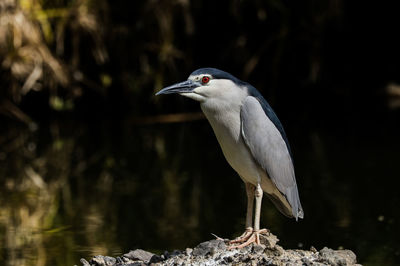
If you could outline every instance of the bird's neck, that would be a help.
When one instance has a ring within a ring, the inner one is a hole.
[[[233,140],[237,140],[240,135],[240,106],[236,104],[237,105],[230,105],[225,102],[217,102],[205,102],[200,105],[203,112],[207,118],[213,129],[216,136],[220,143],[225,138],[230,138]]]

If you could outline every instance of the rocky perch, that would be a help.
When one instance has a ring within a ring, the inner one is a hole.
[[[133,250],[128,253],[116,258],[98,255],[93,258],[89,261],[81,259],[82,266],[137,266],[152,265],[156,266],[161,265],[251,265],[313,265],[319,266],[326,265],[342,266],[349,265],[356,265],[356,255],[350,250],[333,250],[325,247],[319,251],[312,247],[310,250],[286,250],[276,244],[278,240],[273,234],[262,235],[260,240],[263,245],[255,245],[253,244],[241,249],[233,249],[229,250],[227,243],[230,240],[217,239],[201,243],[193,249],[189,248],[183,251],[164,252],[161,256],[150,252],[139,249]]]

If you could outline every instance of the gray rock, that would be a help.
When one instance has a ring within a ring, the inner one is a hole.
[[[214,255],[217,251],[226,250],[226,245],[224,241],[222,240],[216,240],[218,239],[209,241],[199,244],[197,247],[195,247],[192,253],[193,256],[199,256]]]
[[[352,265],[356,264],[356,255],[350,250],[333,250],[329,248],[325,247],[323,249],[319,251],[321,258],[331,265],[334,266],[341,266]]]
[[[276,236],[269,232],[261,234],[260,235],[260,240],[261,244],[265,245],[268,248],[274,248],[277,242],[279,242],[279,240]]]
[[[141,249],[135,249],[137,250],[130,251],[130,252],[123,255],[123,257],[127,258],[134,261],[142,261],[148,263],[150,260],[155,254],[152,253]]]
[[[116,263],[116,259],[112,257],[107,256],[103,256],[99,255],[91,259],[90,264],[90,265],[101,266],[112,266]]]
[[[169,254],[169,257],[177,256],[183,254],[184,252],[179,250],[175,250]]]
[[[241,249],[227,249],[227,241],[220,239],[213,240],[201,243],[193,249],[188,248],[184,251],[176,250],[170,253],[166,251],[162,254],[158,255],[139,249],[131,251],[120,258],[114,258],[103,256],[96,256],[89,263],[85,259],[81,259],[82,266],[144,266],[148,265],[153,266],[198,265],[272,265],[281,266],[285,265],[324,266],[356,266],[356,256],[351,250],[333,250],[326,247],[319,251],[312,247],[308,250],[287,250],[276,244],[277,238],[273,235],[269,233],[264,235],[265,239],[261,242],[264,246],[253,244]]]
[[[160,256],[164,259],[169,259],[170,257],[170,255],[168,251],[164,251],[163,255]]]
[[[81,258],[80,261],[81,262],[83,266],[90,266],[89,262],[85,259],[83,258]]]
[[[188,248],[186,248],[186,255],[189,256],[192,254],[193,250],[194,249]]]
[[[261,245],[253,245],[252,252],[253,253],[259,254],[264,252],[265,247]]]
[[[163,256],[154,255],[154,257],[153,255],[149,261],[149,264],[156,263],[160,262],[164,260]]]
[[[116,257],[116,264],[120,264],[124,263],[124,260],[120,257]]]
[[[233,258],[230,256],[226,257],[225,256],[223,260],[228,263],[232,263],[233,262]]]
[[[301,260],[305,266],[310,266],[314,264],[307,258],[302,258]]]

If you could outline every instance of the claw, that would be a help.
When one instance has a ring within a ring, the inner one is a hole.
[[[229,250],[237,248],[242,248],[247,246],[253,243],[255,243],[258,245],[260,245],[260,234],[265,234],[269,232],[267,229],[261,229],[261,230],[249,232],[246,231],[243,235],[237,239],[230,241],[229,244],[231,244],[228,248]],[[237,243],[242,243],[238,245],[233,245]],[[243,236],[244,234],[244,237],[241,237]]]
[[[249,227],[250,228],[246,228],[245,232],[240,236],[233,240],[229,241],[229,244],[241,243],[247,241],[250,237],[253,231],[253,228]]]

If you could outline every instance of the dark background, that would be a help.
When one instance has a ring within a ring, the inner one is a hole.
[[[0,17],[5,22],[0,29],[0,165],[0,235],[1,247],[0,260],[9,265],[55,265],[74,265],[83,257],[87,258],[99,254],[116,256],[138,247],[156,252],[191,247],[212,237],[210,233],[232,238],[241,233],[244,225],[246,199],[242,182],[225,161],[208,122],[200,116],[198,103],[178,96],[153,96],[163,87],[186,79],[193,70],[202,67],[220,68],[255,86],[270,103],[283,123],[293,150],[299,190],[306,218],[297,223],[282,216],[266,199],[263,204],[262,224],[276,234],[285,248],[346,248],[354,250],[363,265],[397,265],[400,259],[399,230],[400,126],[400,65],[398,8],[393,3],[334,1],[130,1],[82,0],[78,1],[42,0],[21,2],[12,0],[0,3]]]

